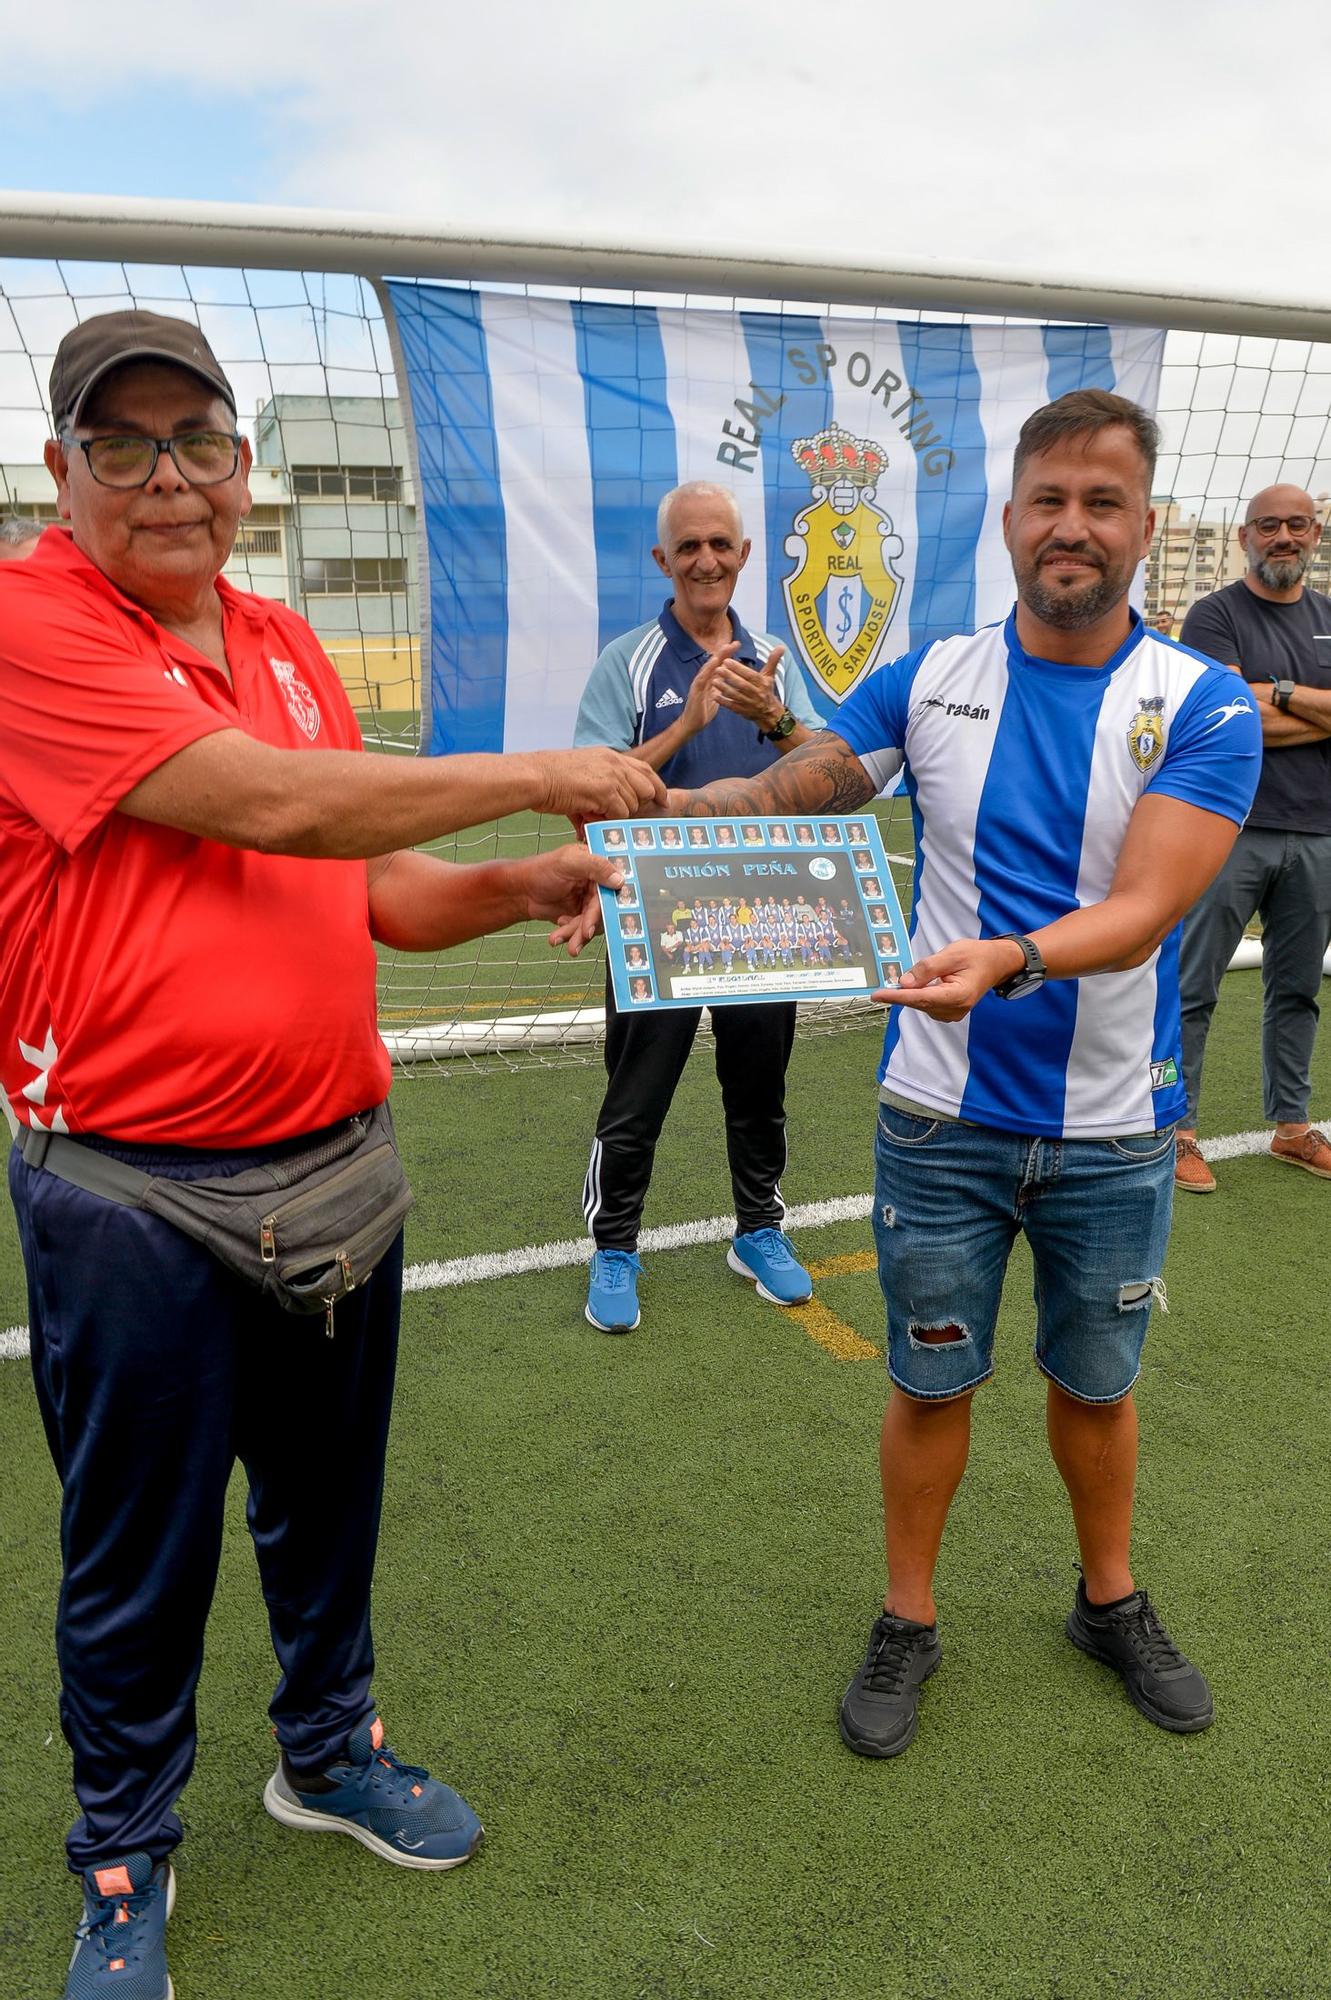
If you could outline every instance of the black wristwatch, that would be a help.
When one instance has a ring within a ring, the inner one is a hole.
[[[768,741],[779,742],[790,736],[798,725],[798,718],[787,706],[772,727],[763,733]]]
[[[994,941],[1010,941],[1016,943],[1023,953],[1024,963],[1016,972],[991,989],[998,998],[1009,1000],[1024,997],[1039,990],[1045,982],[1047,975],[1045,963],[1038,949],[1029,937],[1009,932]]]
[[[1297,685],[1292,679],[1272,679],[1272,704],[1284,712],[1289,712],[1291,699]]]

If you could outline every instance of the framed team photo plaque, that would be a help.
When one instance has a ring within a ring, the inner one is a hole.
[[[619,1011],[854,996],[896,984],[911,961],[903,915],[875,820],[787,817],[762,819],[597,822],[586,828],[590,848],[615,860],[625,872],[624,887],[600,892],[614,996]]]

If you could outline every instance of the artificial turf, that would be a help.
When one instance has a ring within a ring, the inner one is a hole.
[[[583,1273],[575,1268],[408,1295],[376,1608],[380,1698],[395,1746],[452,1778],[483,1814],[487,1843],[465,1870],[436,1879],[386,1867],[349,1841],[302,1839],[268,1820],[258,1800],[273,1754],[264,1708],[274,1674],[236,1487],[209,1639],[170,1957],[179,2000],[521,2000],[544,1995],[606,2000],[938,2000],[991,1995],[1023,2000],[1225,2000],[1329,1994],[1326,1674],[1327,1238],[1331,1185],[1252,1157],[1222,1164],[1218,1196],[1181,1200],[1168,1272],[1172,1312],[1153,1321],[1143,1380],[1137,1571],[1213,1681],[1219,1721],[1195,1739],[1157,1732],[1061,1633],[1076,1578],[1067,1509],[1042,1441],[1042,1387],[1030,1361],[1029,1270],[1019,1250],[1007,1288],[996,1381],[977,1401],[973,1459],[950,1524],[938,1577],[945,1664],[924,1693],[917,1743],[888,1765],[853,1758],[838,1742],[834,1713],[882,1591],[875,1453],[882,1364],[836,1361],[726,1271],[716,1244],[649,1256],[639,1333],[607,1340],[582,1320]],[[57,1580],[56,1494],[25,1365],[0,1364],[7,1588],[0,1603],[0,1702],[12,1721],[0,1873],[0,1993],[58,1994],[77,1900],[59,1848],[72,1809],[49,1635]],[[579,1234],[578,1193],[600,1080],[591,1068],[401,1081],[397,1121],[419,1196],[407,1248],[419,1261]],[[868,1191],[874,1029],[799,1042],[790,1078],[791,1202]],[[717,1214],[729,1206],[716,1086],[704,1057],[690,1064],[657,1158],[648,1223]],[[1256,976],[1229,979],[1209,1049],[1204,1134],[1260,1125]],[[851,1270],[819,1282],[821,1300],[870,1341],[882,1342],[874,1274]],[[799,1246],[812,1262],[866,1248],[865,1222],[811,1231]],[[0,1245],[0,1325],[26,1317],[9,1218]],[[1331,1108],[1331,1046],[1323,1039],[1314,1106]]]

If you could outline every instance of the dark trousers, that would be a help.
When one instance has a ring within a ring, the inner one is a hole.
[[[584,1213],[598,1249],[635,1249],[657,1141],[699,1025],[701,1009],[670,1009],[645,1015],[619,1014],[608,990],[605,1060],[609,1081],[598,1119],[584,1191]],[[721,1088],[735,1211],[740,1234],[780,1224],[786,1210],[778,1185],[786,1161],[785,1078],[794,1038],[796,1007],[788,1003],[718,1006],[712,1012],[716,1071]]]
[[[83,1813],[68,1837],[69,1866],[77,1871],[142,1849],[158,1861],[182,1838],[174,1805],[189,1776],[195,1752],[195,1694],[218,1563],[227,1480],[238,1457],[249,1475],[248,1517],[281,1676],[270,1710],[279,1741],[295,1763],[316,1766],[335,1760],[349,1732],[372,1712],[369,1604],[395,1361],[401,1288],[401,1237],[365,1286],[336,1306],[334,1339],[326,1338],[324,1316],[296,1317],[269,1303],[166,1221],[91,1195],[27,1164],[12,1151],[9,1178],[28,1277],[32,1363],[39,1405],[61,1486],[62,1579],[56,1624],[63,1730],[73,1754],[74,1787]],[[191,1178],[250,1166],[276,1149],[188,1160],[120,1147],[109,1149],[151,1171]]]
[[[1185,920],[1179,958],[1183,1069],[1187,1094],[1186,1127],[1196,1127],[1206,1041],[1223,974],[1249,920],[1259,911],[1263,922],[1262,978],[1263,1000],[1261,1059],[1264,1116],[1270,1121],[1295,1123],[1307,1120],[1311,1098],[1311,1067],[1318,1022],[1324,955],[1331,940],[1331,835],[1309,835],[1258,828],[1243,828],[1222,870]]]

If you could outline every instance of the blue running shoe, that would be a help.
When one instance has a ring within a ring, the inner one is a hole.
[[[473,1853],[484,1832],[478,1817],[458,1794],[422,1769],[403,1764],[385,1743],[381,1721],[376,1715],[349,1735],[345,1761],[329,1766],[320,1776],[318,1791],[303,1790],[284,1759],[264,1789],[265,1809],[283,1825],[301,1830],[345,1832],[385,1859],[410,1869],[441,1870],[462,1864]]]
[[[174,1874],[167,1860],[154,1865],[148,1854],[138,1851],[121,1860],[90,1869],[83,1876],[84,1914],[79,1924],[64,1991],[64,2000],[173,2000],[174,1990],[167,1968],[164,1933],[174,1902]]]
[[[596,1250],[592,1257],[585,1317],[594,1326],[607,1333],[622,1334],[635,1329],[641,1323],[636,1284],[642,1268],[635,1253],[620,1250]]]
[[[756,1285],[758,1296],[769,1302],[785,1306],[801,1304],[811,1298],[813,1287],[809,1274],[797,1260],[788,1238],[779,1229],[769,1227],[735,1236],[727,1253],[727,1262],[730,1269]]]

